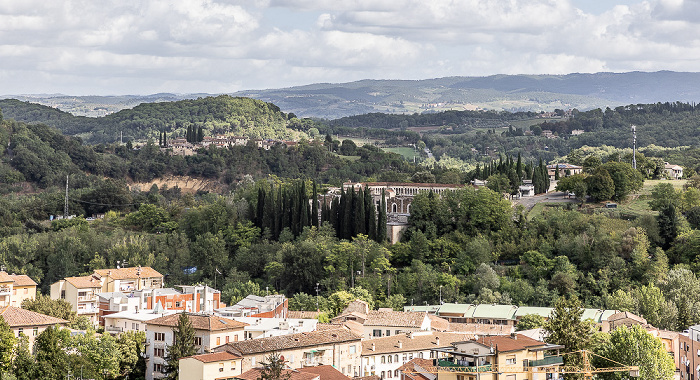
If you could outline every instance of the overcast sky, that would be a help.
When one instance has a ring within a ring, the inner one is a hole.
[[[219,93],[250,89],[276,88],[322,82],[344,82],[362,79],[422,79],[449,76],[482,76],[494,74],[564,74],[573,72],[628,71],[700,71],[700,0],[275,0],[0,0],[0,94],[59,93],[78,95],[147,94],[162,92],[191,93],[196,92]]]

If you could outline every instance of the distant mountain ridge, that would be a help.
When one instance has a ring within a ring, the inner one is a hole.
[[[657,71],[659,72],[595,73],[591,74],[577,73],[562,75],[495,75],[483,77],[449,77],[419,80],[363,80],[345,83],[321,83],[278,89],[252,90],[239,91],[230,95],[249,97],[273,103],[286,112],[292,112],[301,117],[314,117],[331,119],[374,112],[393,113],[417,113],[450,110],[467,110],[486,109],[516,111],[548,111],[575,108],[582,110],[632,104],[664,102],[695,102],[700,100],[700,73],[687,72]],[[0,98],[16,98],[53,107],[82,116],[100,116],[143,103],[174,101],[209,96],[211,94],[174,94],[163,93],[143,96],[131,95],[106,97],[57,95],[35,96],[0,96]]]

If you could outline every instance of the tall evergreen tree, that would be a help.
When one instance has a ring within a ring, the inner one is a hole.
[[[520,151],[518,154],[516,166],[516,173],[519,179],[523,180],[523,168],[521,156],[521,155]]]
[[[204,137],[203,131],[203,127],[200,126],[197,131],[196,140],[198,142],[202,142]]]
[[[319,213],[318,204],[319,200],[318,199],[317,186],[315,181],[313,181],[312,184],[313,187],[312,192],[312,204],[311,217],[312,225],[316,227],[319,227],[320,223],[319,222]]]
[[[195,332],[188,315],[185,311],[179,314],[178,325],[174,330],[174,341],[172,345],[166,347],[167,352],[166,357],[167,364],[165,370],[167,379],[172,380],[179,380],[179,359],[185,357],[191,356],[196,354],[197,350],[194,344]]]
[[[387,210],[386,197],[384,191],[382,191],[382,196],[380,204],[379,213],[377,224],[377,238],[376,240],[380,243],[384,243],[387,239]]]
[[[167,147],[167,132],[165,131],[163,131],[163,147]]]
[[[365,202],[365,198],[364,195],[365,191],[362,186],[357,190],[357,194],[354,198],[354,224],[354,232],[353,236],[356,236],[360,234],[366,234]]]

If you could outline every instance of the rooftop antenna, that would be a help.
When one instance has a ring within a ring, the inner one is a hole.
[[[632,165],[635,170],[637,169],[636,154],[636,127],[635,125],[631,125],[631,129],[633,136],[633,158]]]

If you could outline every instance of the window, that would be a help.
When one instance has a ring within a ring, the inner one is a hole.
[[[399,371],[397,368],[394,372],[394,377],[399,377]]]
[[[386,336],[390,336],[391,335],[390,330],[386,330]]]
[[[175,304],[176,307],[179,308],[181,307],[181,303],[180,301],[176,301]]]
[[[231,367],[231,371],[235,371],[236,367],[236,363],[237,362],[233,361],[230,363]]]
[[[395,213],[397,212],[397,206],[394,202],[392,205],[392,212]]]
[[[234,337],[234,341],[238,341],[238,335],[235,335]],[[251,334],[251,339],[252,337],[252,332]]]
[[[412,360],[414,355],[415,354],[411,353],[409,354],[409,358],[407,359]]]
[[[401,330],[395,330],[395,335],[397,335],[401,333]]]
[[[225,364],[221,363],[219,365],[219,372],[223,372],[224,370],[224,365]]]
[[[351,354],[355,354],[356,352],[356,346],[354,345],[350,345],[349,348],[349,353]]]
[[[17,289],[13,289],[13,295],[16,295],[17,293]]]
[[[392,363],[392,355],[388,355],[388,363]]]
[[[154,372],[162,372],[163,369],[162,364],[159,364],[155,363],[153,368]]]
[[[251,359],[251,366],[255,366],[256,364],[256,359],[257,358],[253,357]]]
[[[418,354],[418,358],[423,359],[424,357],[424,356],[423,352],[419,352]]]
[[[163,348],[154,348],[154,357],[156,357],[163,358],[165,355],[165,349]]]
[[[381,371],[381,379],[385,379],[386,375],[385,377],[385,371]]]
[[[382,331],[378,329],[374,329],[376,330],[373,330],[373,336],[376,337],[381,337],[381,335]]]
[[[194,340],[194,345],[197,346],[201,346],[202,344],[202,337],[195,337]]]
[[[38,334],[38,327],[34,327],[32,332],[33,336],[37,336]]]
[[[65,299],[65,290],[61,290],[61,294],[60,297],[61,299]]]
[[[19,328],[18,331],[18,336],[22,336],[20,335],[23,334],[23,328]]]
[[[386,363],[386,358],[385,356],[381,356],[381,362],[382,364]]]
[[[220,344],[220,341],[221,339],[222,338],[218,337],[217,336],[216,341],[217,346],[221,345]]]
[[[510,355],[506,356],[506,364],[516,364],[516,356],[514,355]]]
[[[388,371],[387,374],[387,378],[392,378],[392,371]]]
[[[228,336],[226,336],[225,341],[227,343],[229,343],[230,337]]]
[[[156,332],[154,335],[154,340],[157,341],[165,341],[165,333],[160,333]]]
[[[394,362],[398,363],[399,361],[399,357],[397,353],[395,356],[394,354]]]
[[[29,289],[27,288],[24,289],[24,294],[28,294]]]

